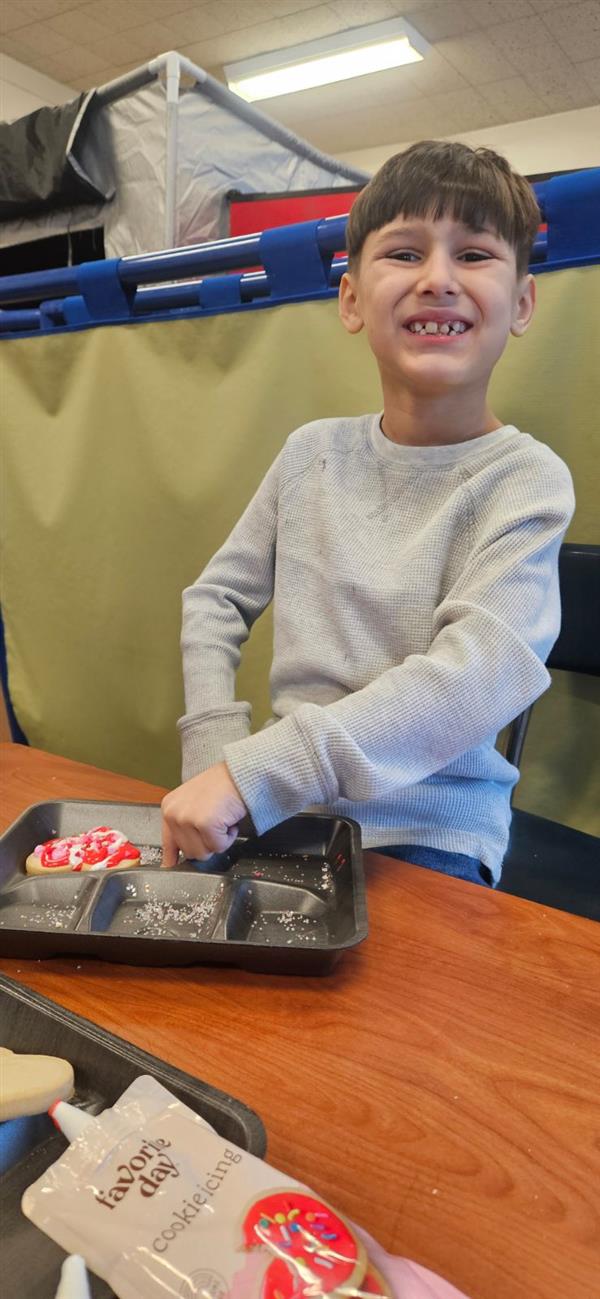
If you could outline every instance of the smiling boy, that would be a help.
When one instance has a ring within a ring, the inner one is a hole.
[[[384,410],[376,415],[315,421],[292,433],[230,537],[184,596],[183,649],[186,713],[181,720],[184,783],[163,800],[164,865],[173,865],[178,849],[199,860],[230,847],[248,810],[259,833],[301,810],[324,810],[360,821],[365,846],[480,883],[497,883],[508,838],[511,792],[519,774],[494,747],[498,732],[549,686],[544,663],[560,628],[557,552],[574,508],[570,472],[548,447],[496,417],[487,400],[489,378],[510,337],[524,334],[534,310],[535,283],[527,268],[540,216],[530,185],[494,152],[443,142],[421,142],[387,161],[356,201],[347,224],[348,268],[340,287],[340,318],[350,334],[365,330],[380,373]],[[235,671],[251,625],[273,599],[274,643],[271,683],[273,722],[250,736],[250,706],[235,700]]]

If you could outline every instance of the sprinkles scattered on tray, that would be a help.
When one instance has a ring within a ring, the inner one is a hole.
[[[161,847],[146,845],[140,845],[141,861],[141,866],[160,866],[162,859],[162,851]]]
[[[187,936],[194,938],[201,938],[201,931],[214,912],[215,908],[223,893],[222,884],[217,892],[206,898],[191,898],[190,893],[182,895],[182,900],[175,903],[155,898],[149,899],[135,910],[135,917],[139,924],[135,928],[136,933],[154,937],[179,936],[183,927],[191,931]]]
[[[39,909],[21,913],[18,918],[19,925],[26,929],[35,927],[46,930],[56,930],[72,928],[77,897],[74,897],[72,905],[65,907],[51,904]],[[0,926],[5,928],[7,923],[4,919],[0,919]],[[13,928],[14,923],[8,927]]]

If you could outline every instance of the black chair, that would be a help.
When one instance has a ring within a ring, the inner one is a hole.
[[[600,839],[521,809],[514,809],[509,843],[499,890],[600,921]],[[600,546],[564,544],[560,550],[559,567],[562,613],[561,633],[548,659],[548,668],[600,676]],[[514,721],[509,729],[505,755],[514,766],[519,766],[532,707]]]

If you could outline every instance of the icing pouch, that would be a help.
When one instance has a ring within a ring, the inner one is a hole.
[[[68,1253],[82,1254],[88,1267],[108,1282],[120,1299],[324,1299],[362,1299],[375,1294],[393,1299],[395,1292],[373,1264],[355,1227],[311,1191],[224,1140],[205,1121],[150,1077],[139,1077],[113,1106],[88,1125],[40,1179],[27,1189],[22,1200],[23,1213]]]

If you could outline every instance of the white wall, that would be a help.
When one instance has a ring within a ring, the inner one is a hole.
[[[46,105],[58,105],[74,98],[79,92],[73,88],[56,81],[0,52],[0,121],[12,121]]]
[[[506,156],[513,167],[522,174],[533,174],[565,169],[592,167],[600,165],[600,105],[553,115],[495,126],[471,132],[465,132],[445,138],[462,141],[474,147],[482,146],[489,147]],[[373,173],[390,156],[407,148],[411,141],[336,155],[343,161]]]

